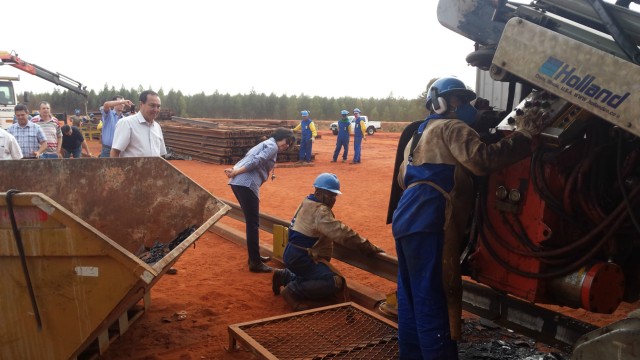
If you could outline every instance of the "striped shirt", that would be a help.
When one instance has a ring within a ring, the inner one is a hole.
[[[41,141],[46,141],[46,137],[40,126],[29,121],[28,120],[25,126],[21,127],[18,122],[15,122],[6,130],[15,137],[21,148],[24,157],[27,158],[35,157],[35,152],[39,149]]]
[[[268,177],[269,173],[275,165],[278,151],[278,146],[274,138],[269,138],[250,149],[243,159],[242,159],[234,166],[234,170],[245,166],[246,172],[238,175],[229,180],[228,184],[247,187],[251,189],[258,198],[259,196],[259,187],[265,182]]]
[[[44,151],[47,153],[57,153],[58,145],[58,139],[62,137],[62,133],[60,127],[58,119],[53,116],[51,120],[47,121],[42,120],[40,116],[35,116],[31,121],[38,124],[42,129],[45,135],[47,142],[47,149]]]

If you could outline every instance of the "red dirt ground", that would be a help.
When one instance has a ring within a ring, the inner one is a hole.
[[[152,289],[150,310],[134,323],[126,333],[112,344],[103,359],[252,359],[254,355],[245,351],[230,353],[225,350],[228,345],[227,325],[285,314],[290,311],[281,297],[274,296],[270,289],[271,274],[255,274],[248,272],[246,249],[207,231],[197,242],[196,246],[185,251],[175,265],[178,275],[164,275]],[[322,138],[315,142],[313,150],[317,154],[314,166],[302,167],[276,168],[276,180],[265,183],[261,189],[261,211],[282,219],[290,219],[302,198],[313,191],[312,182],[320,172],[333,172],[339,176],[343,194],[339,198],[333,210],[337,217],[395,257],[395,249],[390,225],[385,224],[395,151],[400,134],[381,132],[369,137],[362,147],[362,164],[330,163],[336,139],[329,131],[321,131]],[[191,161],[170,161],[179,169],[217,197],[236,202],[223,171],[226,165],[214,165]],[[384,293],[395,291],[396,284],[338,263],[345,276]],[[611,323],[612,317],[591,314],[582,310],[561,309],[569,315],[600,324]],[[171,318],[179,311],[186,311],[186,319],[179,321],[162,321]],[[226,218],[221,222],[243,229],[245,224]],[[261,242],[271,244],[271,234],[261,231]],[[89,141],[93,154],[99,153],[99,141]],[[627,303],[619,313],[626,314],[632,309]]]

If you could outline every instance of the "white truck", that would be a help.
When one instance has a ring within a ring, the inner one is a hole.
[[[366,131],[368,135],[373,135],[376,131],[381,129],[381,121],[369,121],[367,116],[362,115],[361,118],[364,118]],[[334,122],[330,124],[330,129],[334,135],[338,135],[338,122]],[[355,116],[348,116],[350,121],[351,125],[350,133],[353,133],[353,124],[355,120]]]
[[[13,81],[17,81],[20,79],[17,77],[0,76],[0,128],[6,129],[13,123],[14,111],[15,106],[17,103],[17,101],[13,86]]]

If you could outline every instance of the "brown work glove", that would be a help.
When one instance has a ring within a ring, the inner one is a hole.
[[[533,107],[525,108],[524,110],[518,109],[516,110],[515,123],[517,130],[530,138],[540,133],[548,124],[549,119],[548,114],[540,109],[540,107],[535,106]]]
[[[365,254],[368,256],[370,256],[376,253],[381,253],[385,252],[383,249],[373,244],[368,240],[366,240],[363,244],[365,248]]]

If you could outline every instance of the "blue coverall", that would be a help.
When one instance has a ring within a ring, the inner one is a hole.
[[[309,162],[311,161],[312,145],[312,132],[310,128],[310,124],[312,123],[312,119],[301,120],[300,126],[301,124],[301,139],[299,156],[299,160]]]
[[[362,118],[358,116],[354,122],[354,154],[353,163],[361,163],[361,144],[364,137],[364,133],[367,129],[364,129],[365,123]]]
[[[440,115],[434,114],[428,117],[418,129],[418,135],[405,148],[408,153],[400,167],[397,180],[404,190],[393,216],[392,229],[396,244],[399,271],[397,292],[400,359],[427,359],[450,360],[458,358],[455,339],[460,338],[462,290],[459,259],[460,247],[472,208],[474,193],[472,175],[483,176],[522,159],[530,153],[531,139],[524,131],[517,131],[495,143],[487,144],[483,142],[477,132],[461,120],[444,118]]]
[[[338,132],[336,146],[333,156],[333,162],[337,161],[337,159],[342,148],[344,148],[343,156],[343,160],[346,160],[348,158],[349,144],[350,140],[350,136],[349,132],[350,122],[348,118],[344,119],[338,120]]]

